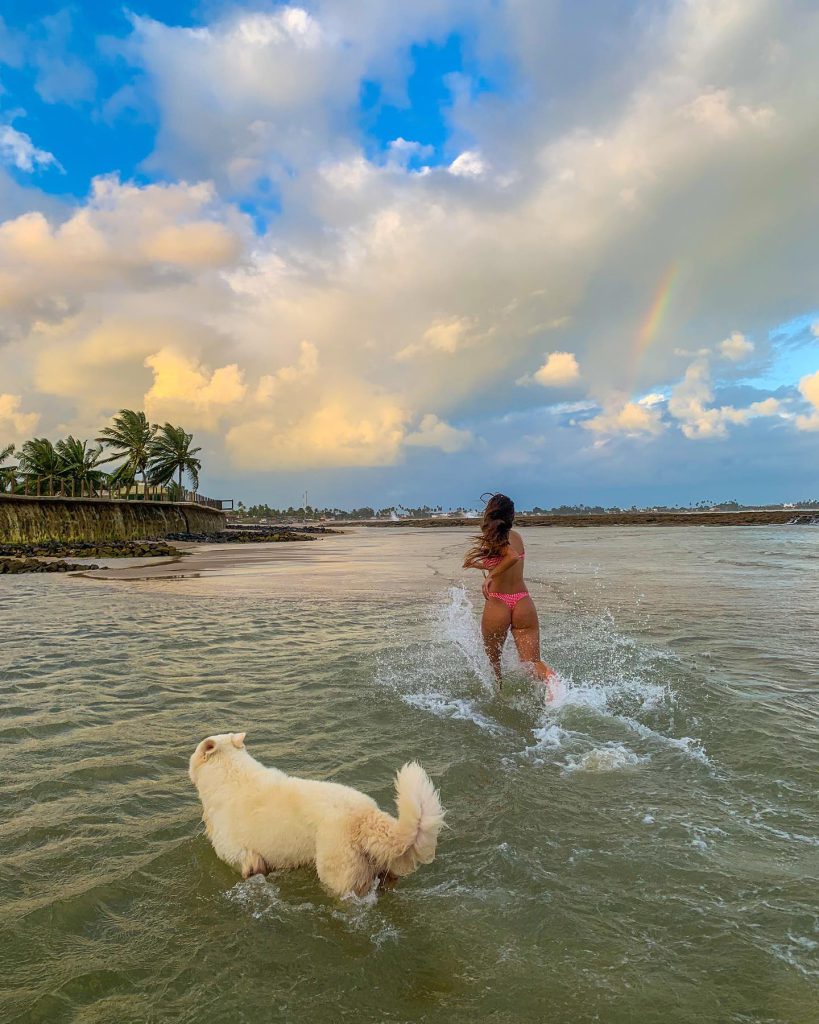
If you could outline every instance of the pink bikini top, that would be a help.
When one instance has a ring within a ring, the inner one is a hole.
[[[489,568],[493,568],[499,564],[507,555],[503,555],[501,556],[491,556],[483,558],[483,566]],[[515,555],[517,559],[522,560],[525,558],[525,552],[517,553],[510,549],[510,553]]]

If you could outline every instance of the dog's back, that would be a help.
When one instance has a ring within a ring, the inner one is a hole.
[[[398,819],[380,810],[374,800],[357,790],[340,784],[295,778],[260,764],[244,748],[244,734],[224,734],[203,740],[191,759],[190,773],[202,800],[208,834],[218,856],[247,875],[278,868],[291,868],[315,862],[321,880],[338,894],[366,892],[379,874],[403,875],[432,860],[443,817],[438,794],[423,769],[416,763],[405,765],[397,778]]]

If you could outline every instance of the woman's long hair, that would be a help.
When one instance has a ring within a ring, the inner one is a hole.
[[[468,567],[476,561],[489,557],[502,555],[509,543],[509,534],[514,522],[515,510],[513,501],[505,495],[498,493],[492,495],[487,502],[482,522],[480,535],[474,538],[474,543],[467,553],[463,567]]]

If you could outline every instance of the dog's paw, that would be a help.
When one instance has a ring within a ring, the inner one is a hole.
[[[270,869],[263,857],[259,854],[252,851],[247,851],[242,859],[241,868],[241,872],[244,879],[250,878],[255,875],[267,875]]]

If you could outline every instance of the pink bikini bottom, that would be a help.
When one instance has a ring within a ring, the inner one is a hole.
[[[517,603],[522,599],[529,596],[528,592],[524,591],[519,593],[508,594],[504,593],[490,592],[491,597],[499,599],[508,606],[510,610],[514,610]]]

